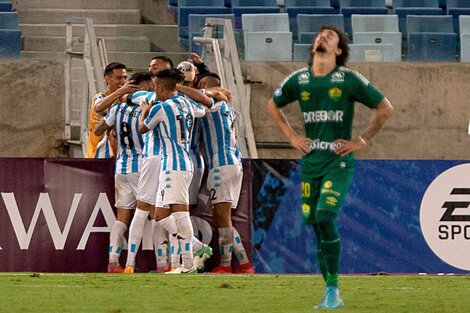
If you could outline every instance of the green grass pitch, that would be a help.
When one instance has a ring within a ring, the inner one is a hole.
[[[269,313],[282,312],[315,312],[314,305],[319,302],[323,294],[324,285],[321,277],[317,275],[269,275],[265,274],[247,275],[184,275],[138,274],[131,275],[117,274],[92,274],[0,273],[0,312],[101,312],[108,313],[183,312],[226,313],[265,312]],[[470,312],[470,276],[352,276],[342,275],[340,279],[341,294],[346,306],[338,312],[377,312],[382,313],[413,312]]]

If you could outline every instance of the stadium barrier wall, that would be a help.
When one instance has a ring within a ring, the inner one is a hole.
[[[109,233],[115,221],[114,206],[114,160],[22,158],[0,158],[0,271],[81,272],[105,272],[108,260]],[[251,224],[251,176],[250,161],[244,161],[244,179],[238,207],[233,213],[233,222],[239,231],[250,259],[252,255],[251,245],[252,229]],[[213,267],[218,257],[217,233],[212,221],[208,189],[202,187],[198,205],[192,216],[195,233],[203,242],[211,244],[216,254],[206,265],[209,269]],[[147,272],[156,269],[151,238],[149,221],[136,263],[138,272]],[[126,251],[122,251],[121,264],[125,263]]]
[[[339,226],[342,237],[341,273],[465,273],[470,270],[470,211],[470,163],[461,161],[399,160],[358,160],[354,178],[339,218]],[[89,272],[102,272],[106,269],[109,232],[115,220],[113,209],[114,189],[113,160],[103,160],[24,158],[0,158],[0,261],[0,271]],[[249,256],[253,258],[258,273],[317,273],[314,235],[312,227],[302,223],[300,188],[300,168],[298,160],[245,160],[242,192],[238,208],[234,212],[234,225],[238,228]],[[196,235],[217,250],[217,234],[212,222],[208,190],[202,187],[197,208],[191,213]],[[138,269],[144,273],[156,268],[150,236],[145,236],[137,261]],[[207,264],[210,269],[217,260],[217,255]],[[125,250],[120,258],[123,264],[126,256]]]
[[[468,273],[470,269],[470,163],[458,161],[402,160],[398,161],[384,160],[358,160],[356,166],[353,181],[338,220],[342,246],[341,273]],[[315,255],[316,246],[312,226],[303,224],[300,188],[301,178],[299,160],[253,160],[253,239],[255,266],[258,273],[319,273]]]

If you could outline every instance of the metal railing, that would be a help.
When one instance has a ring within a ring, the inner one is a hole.
[[[217,73],[221,78],[221,82],[222,86],[231,90],[233,99],[232,104],[237,112],[241,115],[239,130],[239,137],[238,141],[240,149],[243,155],[249,158],[258,158],[258,155],[251,121],[250,108],[250,85],[244,84],[240,63],[232,22],[230,19],[215,18],[207,17],[205,26],[204,37],[197,37],[193,38],[194,42],[203,45],[202,57],[210,68],[217,68]],[[223,26],[223,39],[212,38],[212,26]]]
[[[77,17],[71,17],[66,20],[65,77],[65,132],[64,139],[72,146],[80,146],[82,156],[86,150],[88,125],[89,103],[90,99],[99,91],[103,91],[105,87],[103,79],[103,73],[107,60],[106,46],[102,38],[98,43],[95,33],[93,21],[91,18]],[[74,27],[80,27],[84,28],[83,41],[83,49],[74,43]],[[79,77],[74,73],[75,59],[80,61],[83,72]],[[80,131],[79,139],[72,137],[72,128],[77,127]],[[76,88],[78,84],[72,84],[75,82],[80,82],[82,78],[81,85],[82,88],[80,96]]]

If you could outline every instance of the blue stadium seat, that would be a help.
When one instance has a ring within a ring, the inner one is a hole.
[[[172,12],[177,12],[178,5],[178,1],[176,0],[168,0],[168,9]]]
[[[201,7],[224,7],[225,5],[225,0],[178,0],[178,7],[186,7],[190,6]]]
[[[21,49],[21,33],[19,30],[5,29],[0,29],[0,58],[19,58]]]
[[[299,14],[297,17],[297,28],[299,33],[310,32],[318,32],[323,25],[333,25],[339,28],[344,31],[344,19],[342,14]]]
[[[292,32],[289,31],[289,19],[287,13],[279,13],[275,14],[242,14],[242,21],[244,40],[245,60],[250,61],[260,60],[269,61],[287,61],[292,60]],[[272,49],[277,51],[268,51]]]
[[[459,18],[459,24],[460,46],[460,61],[463,62],[470,62],[470,16],[466,16],[462,15]]]
[[[407,26],[406,17],[408,15],[442,15],[445,11],[439,7],[439,0],[393,0],[393,13],[398,15],[399,19],[399,28],[402,33],[403,38],[406,40],[407,31],[406,26]]]
[[[293,61],[296,62],[309,62],[310,60],[310,50],[311,44],[294,43],[294,52]]]
[[[297,22],[296,18],[298,14],[336,14],[337,10],[331,6],[330,0],[284,0],[284,10],[289,16],[290,28],[294,35],[294,39],[297,38]]]
[[[386,48],[391,50],[391,54],[387,50],[386,56],[386,61],[397,62],[401,62],[402,50],[402,40],[401,33],[397,32],[355,32],[354,35],[354,44],[390,44],[391,46],[386,45]]]
[[[381,44],[350,44],[350,56],[349,60],[353,62],[395,62],[393,54],[393,44],[387,44],[383,43]]]
[[[235,20],[236,28],[242,28],[241,21],[241,15],[244,14],[272,13],[280,13],[280,8],[277,4],[276,0],[232,0],[232,12],[235,16]]]
[[[192,14],[231,14],[231,9],[224,7],[178,7],[178,38],[181,43],[189,47],[189,15]]]
[[[352,30],[353,34],[356,32],[399,32],[399,27],[398,16],[393,14],[389,15],[352,15]]]
[[[317,32],[303,32],[302,34],[301,32],[298,38],[298,43],[301,44],[309,44],[313,43],[313,41],[316,36]]]
[[[453,23],[452,16],[425,16],[407,15],[407,26],[408,32],[407,36],[408,46],[408,60],[413,61],[456,61],[457,39],[457,35],[453,30]]]
[[[19,30],[19,26],[18,13],[16,12],[0,12],[0,29],[8,29]]]
[[[470,1],[466,0],[447,0],[446,5],[446,7],[447,15],[451,15],[453,16],[454,26],[454,31],[459,34],[459,16],[462,15],[470,15]]]
[[[206,17],[212,17],[228,19],[232,19],[232,25],[234,25],[234,14],[212,14],[214,15],[206,14],[189,14],[189,33],[190,51],[200,54],[202,50],[200,45],[196,45],[191,38],[198,37],[202,37],[204,34],[204,28],[206,24]],[[223,38],[223,26],[212,26],[212,38]]]
[[[245,32],[244,34],[245,50],[245,61],[292,61],[292,32]]]
[[[12,2],[10,1],[0,1],[0,12],[10,12],[12,9]]]
[[[385,0],[340,0],[339,4],[340,8],[339,14],[343,14],[345,20],[344,23],[345,31],[351,36],[352,32],[351,25],[351,16],[354,14],[388,14],[388,8],[386,7]]]
[[[288,13],[276,13],[272,14],[242,14],[242,27],[243,31],[273,31],[288,32],[290,31]]]

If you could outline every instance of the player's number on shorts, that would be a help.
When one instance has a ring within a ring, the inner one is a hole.
[[[128,149],[133,149],[134,147],[134,143],[132,137],[131,138],[132,132],[131,124],[124,122],[121,124],[120,137],[121,144],[124,148],[125,147]]]
[[[185,118],[184,118],[180,115],[175,116],[180,124],[180,129],[181,139],[182,143],[186,143],[189,141],[189,137],[192,131],[193,123],[193,117],[191,114],[187,114]]]
[[[212,200],[212,201],[217,199],[216,192],[216,191],[213,187],[210,191],[210,200]]]
[[[311,193],[311,188],[310,183],[302,182],[301,186],[302,188],[302,197],[310,197]]]

